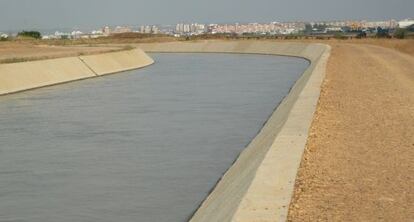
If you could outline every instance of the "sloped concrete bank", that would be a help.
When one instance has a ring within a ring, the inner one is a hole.
[[[19,63],[5,64],[0,64],[0,95],[12,93],[62,83],[88,78],[139,68],[152,64],[154,61],[140,49],[93,55],[84,56],[53,59]]]
[[[277,108],[259,133],[240,155],[233,165],[225,174],[192,217],[190,221],[216,221],[220,222],[227,221],[286,221],[289,205],[293,192],[295,179],[307,139],[309,129],[319,97],[321,84],[325,75],[325,68],[330,52],[330,47],[322,44],[285,43],[250,41],[203,41],[201,42],[184,42],[140,44],[139,47],[148,52],[183,52],[242,53],[280,55],[300,57],[310,60],[309,67],[295,84],[288,95]]]

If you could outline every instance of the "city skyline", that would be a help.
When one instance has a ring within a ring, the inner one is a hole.
[[[207,2],[183,0],[166,2],[162,0],[157,0],[149,2],[142,1],[122,0],[117,2],[106,0],[91,0],[87,1],[73,0],[69,2],[64,2],[48,0],[40,0],[35,2],[27,0],[17,0],[15,1],[1,1],[0,6],[0,30],[41,29],[55,29],[59,28],[86,29],[108,25],[112,26],[119,25],[162,24],[173,24],[188,21],[197,21],[201,23],[239,23],[257,22],[261,23],[273,21],[321,21],[344,20],[373,20],[402,19],[412,17],[411,9],[414,8],[414,2],[406,0],[391,1],[382,1],[368,0],[364,2],[359,2],[355,0],[347,1],[335,1],[319,0],[311,2],[300,0],[295,0],[287,2],[281,1],[260,0],[252,2],[230,0],[223,2],[216,0]]]
[[[105,37],[118,34],[129,33],[154,34],[162,34],[177,37],[202,35],[207,34],[228,34],[241,36],[250,34],[263,36],[292,35],[323,35],[327,36],[338,35],[346,35],[349,37],[361,35],[377,35],[377,32],[383,30],[389,34],[393,34],[399,28],[413,30],[414,20],[405,19],[400,21],[394,20],[372,21],[357,21],[353,20],[333,21],[288,22],[252,23],[208,24],[192,23],[178,23],[174,25],[154,25],[150,24],[132,27],[130,26],[116,26],[114,27],[106,26],[87,31],[75,30],[66,31],[64,30],[55,30],[51,32],[40,32],[42,39],[85,39]],[[19,33],[5,33],[0,31],[1,38],[15,37]]]

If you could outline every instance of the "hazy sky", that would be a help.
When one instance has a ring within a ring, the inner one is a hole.
[[[224,22],[261,22],[303,20],[365,19],[369,20],[394,18],[400,19],[414,16],[414,0],[278,0],[64,0],[0,0],[0,30],[16,30],[26,28],[50,29],[59,28],[92,28],[107,25],[172,24],[179,22],[219,23]]]

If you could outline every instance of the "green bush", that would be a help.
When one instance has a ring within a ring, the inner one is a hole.
[[[395,38],[399,39],[403,39],[405,38],[407,34],[407,30],[402,28],[399,28],[395,31],[394,36]]]
[[[336,39],[343,40],[347,39],[346,35],[345,37],[344,34],[340,32],[336,32],[333,37],[334,38]]]
[[[23,32],[19,32],[18,35],[20,37],[30,37],[36,39],[41,39],[42,37],[40,32],[36,31],[21,31]]]

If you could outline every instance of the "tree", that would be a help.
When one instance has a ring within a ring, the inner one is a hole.
[[[312,33],[312,25],[308,23],[306,23],[305,26],[305,31],[304,31],[306,35],[308,35]]]

